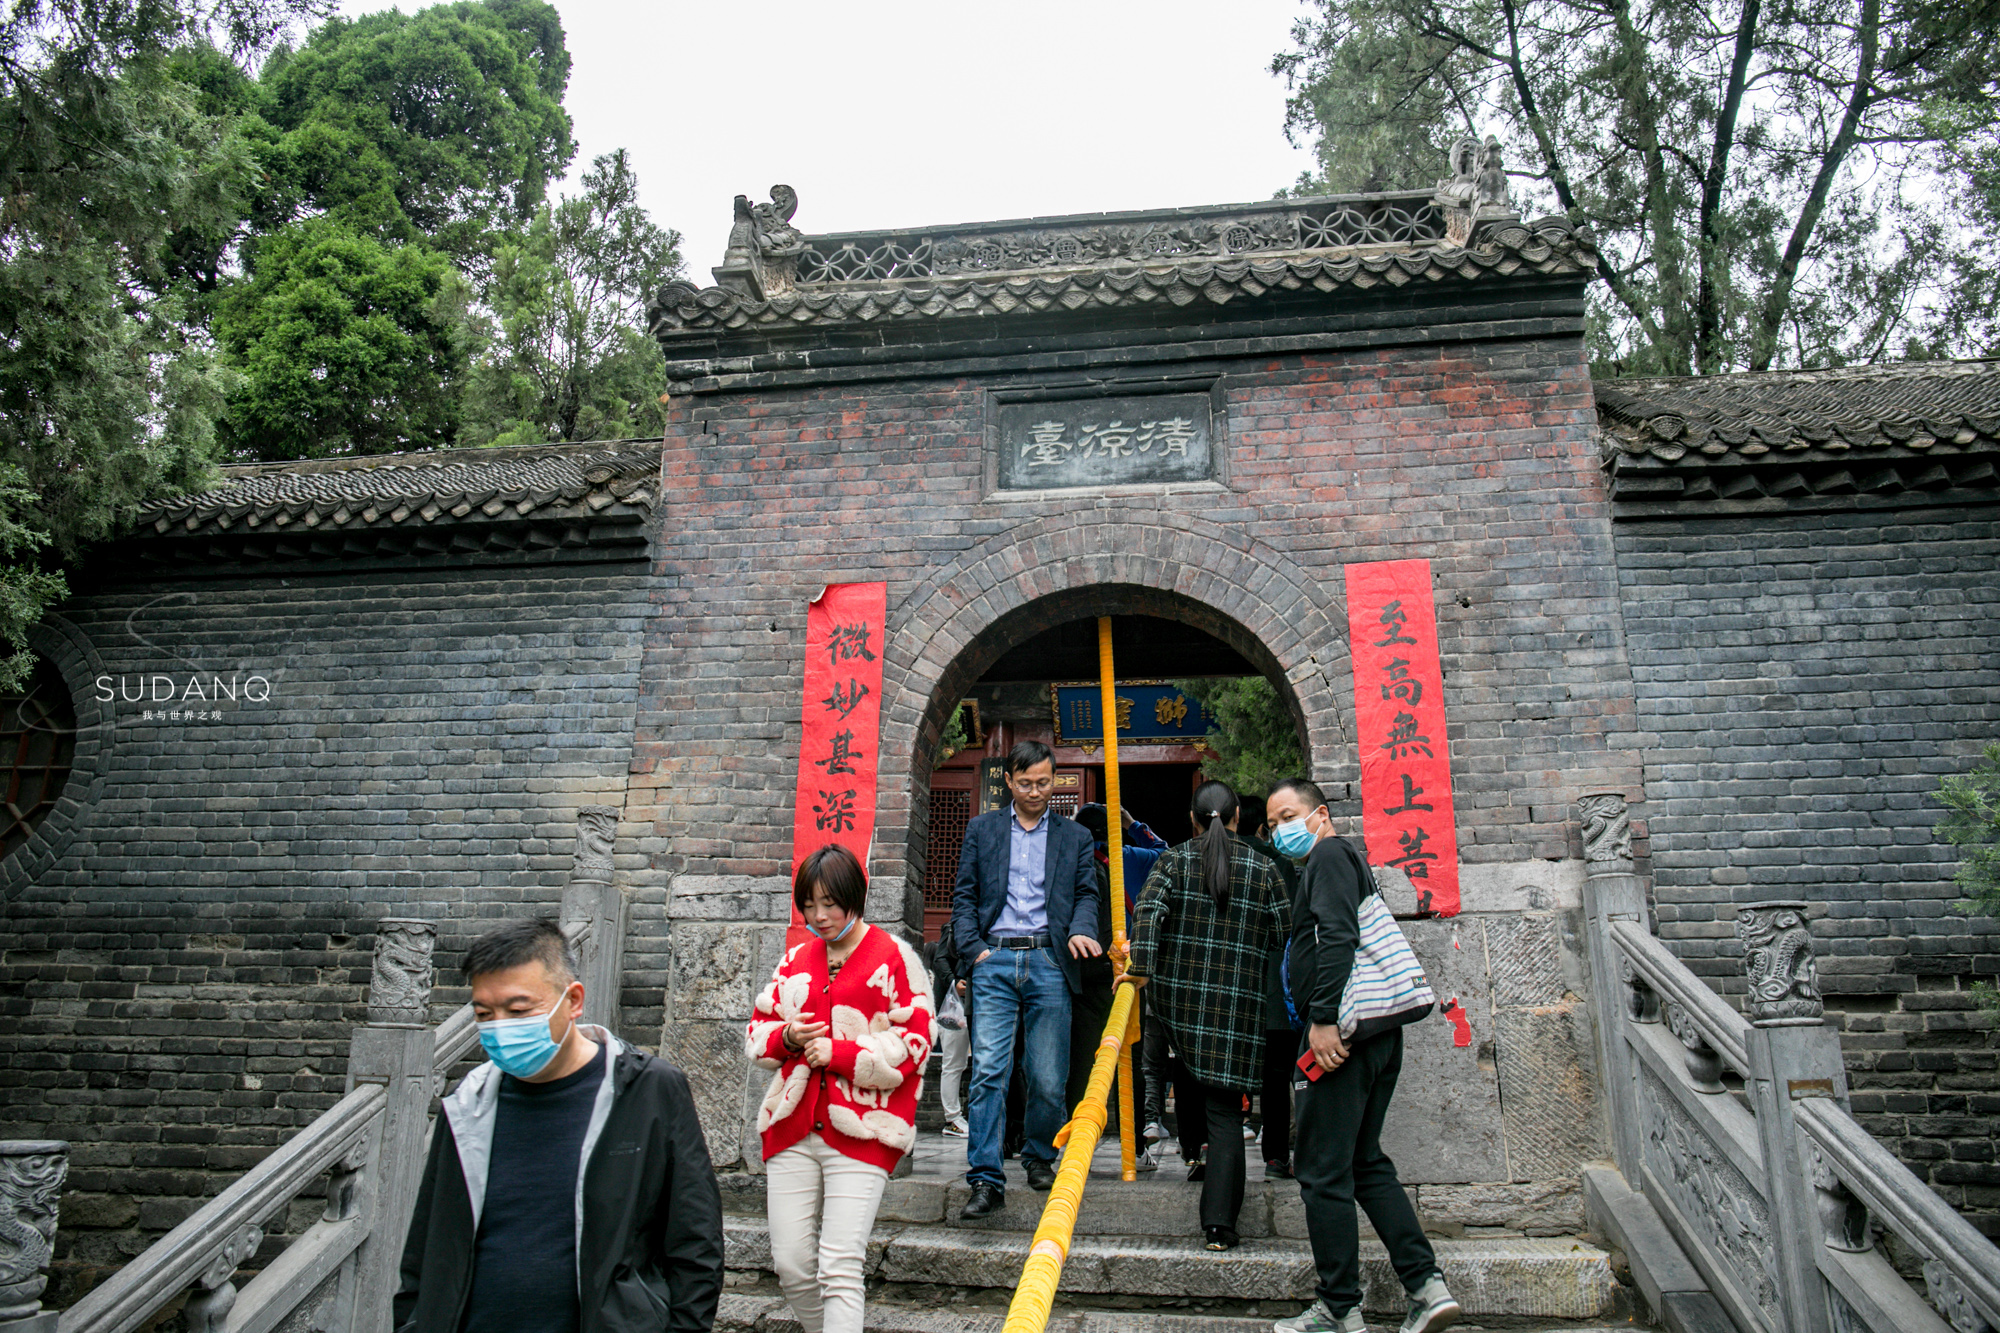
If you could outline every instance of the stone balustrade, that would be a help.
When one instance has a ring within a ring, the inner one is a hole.
[[[127,1333],[155,1322],[178,1299],[188,1333],[262,1333],[282,1326],[331,1333],[389,1333],[402,1247],[423,1171],[433,1100],[446,1089],[449,1070],[477,1047],[477,1024],[469,1004],[430,1026],[437,927],[430,921],[388,917],[378,921],[366,1022],[351,1039],[346,1093],[335,1105],[61,1315],[40,1309],[69,1145],[55,1142],[0,1142],[0,1240],[12,1241],[12,1253],[0,1261],[0,1333]],[[582,809],[576,867],[563,900],[562,924],[578,954],[590,1019],[615,1025],[625,916],[622,895],[612,880],[608,851],[618,814],[608,806]],[[325,1205],[318,1220],[272,1255],[267,1239],[297,1199],[323,1178]],[[238,1270],[263,1262],[238,1289]]]
[[[1739,1013],[1676,958],[1649,929],[1645,883],[1632,862],[1623,797],[1598,793],[1581,802],[1590,872],[1584,892],[1602,1058],[1620,1180],[1590,1179],[1593,1211],[1630,1252],[1655,1314],[1678,1326],[1710,1323],[1786,1333],[1989,1333],[2000,1324],[2000,1252],[1858,1124],[1847,1109],[1848,1084],[1837,1035],[1824,1019],[1806,902],[1787,900],[1747,903],[1737,910],[1734,933],[1744,946],[1747,1013]],[[1922,1260],[1929,1301],[1918,1295],[1873,1242],[1885,1227]]]

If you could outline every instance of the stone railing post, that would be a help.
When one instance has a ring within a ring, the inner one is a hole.
[[[233,1279],[237,1269],[255,1255],[264,1238],[262,1226],[250,1224],[242,1227],[230,1238],[196,1280],[185,1301],[182,1314],[188,1333],[224,1333],[238,1295]]]
[[[1825,1241],[1822,1199],[1808,1151],[1793,1114],[1797,1101],[1821,1097],[1845,1105],[1849,1092],[1837,1033],[1826,1024],[1807,919],[1807,904],[1801,901],[1766,901],[1739,907],[1734,926],[1744,945],[1748,984],[1747,1015],[1753,1025],[1748,1040],[1749,1083],[1763,1164],[1772,1243],[1777,1259],[1780,1307],[1784,1312],[1787,1333],[1833,1333],[1832,1314],[1817,1256]]]
[[[437,927],[429,921],[385,918],[378,922],[366,1026],[355,1031],[350,1050],[346,1090],[368,1083],[382,1084],[389,1093],[380,1129],[369,1137],[361,1161],[347,1160],[330,1184],[339,1192],[353,1191],[353,1197],[329,1198],[329,1209],[367,1208],[370,1221],[367,1237],[356,1251],[340,1289],[345,1318],[330,1325],[358,1333],[390,1333],[393,1300],[405,1237],[425,1163],[434,1075],[435,1029],[428,1024]]]
[[[612,855],[620,812],[614,807],[593,805],[579,808],[577,845],[572,874],[562,899],[560,919],[565,929],[588,926],[578,948],[581,979],[585,987],[584,1018],[617,1033],[621,1019],[622,949],[626,927],[626,902],[614,880]]]
[[[60,1141],[0,1140],[0,1241],[6,1242],[7,1250],[0,1253],[0,1333],[56,1333],[58,1313],[42,1309],[40,1298],[46,1286],[57,1222],[60,1191],[67,1172],[69,1143]]]
[[[1622,953],[1610,936],[1612,924],[1624,920],[1646,925],[1646,886],[1634,867],[1628,806],[1622,792],[1584,794],[1578,801],[1586,863],[1584,896],[1595,1030],[1617,1165],[1628,1181],[1641,1181],[1639,1086],[1636,1063],[1621,1031],[1627,1021],[1657,1021],[1658,1004],[1650,992],[1634,993]]]

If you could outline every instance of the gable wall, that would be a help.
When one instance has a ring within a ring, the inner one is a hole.
[[[114,1266],[327,1107],[340,1094],[351,1029],[362,1021],[376,919],[412,915],[440,922],[437,1019],[464,1001],[452,966],[468,938],[499,917],[554,913],[572,861],[578,805],[623,803],[646,597],[643,564],[528,570],[414,571],[109,585],[71,599],[47,641],[87,706],[95,703],[94,675],[137,676],[268,678],[269,702],[222,702],[222,721],[147,721],[152,704],[115,701],[96,709],[92,769],[70,783],[82,802],[68,836],[33,883],[10,885],[0,945],[0,1114],[10,1137],[68,1139],[73,1151],[59,1239],[61,1282],[73,1285]],[[625,958],[633,1019],[658,1027],[658,946],[640,943]],[[661,911],[636,885],[632,933],[643,942]]]
[[[1726,994],[1745,989],[1731,905],[1768,898],[1810,900],[1821,985],[1841,1022],[1857,1115],[1946,1196],[2000,1235],[2000,1166],[1993,1161],[1993,1133],[2000,1120],[2000,1038],[1969,992],[1973,981],[2000,978],[2000,923],[1959,914],[1951,849],[1934,835],[1939,778],[1968,770],[1983,745],[2000,738],[2000,518],[1989,508],[1624,522],[1615,532],[1627,638],[1642,728],[1658,738],[1646,757],[1646,807],[1660,932],[1683,959]]]

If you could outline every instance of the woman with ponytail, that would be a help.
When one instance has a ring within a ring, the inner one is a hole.
[[[1226,784],[1210,781],[1196,789],[1190,808],[1195,837],[1162,855],[1147,880],[1137,905],[1128,974],[1137,985],[1154,984],[1148,1011],[1164,1025],[1190,1076],[1176,1090],[1183,1141],[1190,1139],[1191,1117],[1206,1117],[1208,1153],[1200,1213],[1207,1249],[1224,1251],[1238,1244],[1237,1224],[1245,1190],[1242,1098],[1262,1082],[1267,956],[1289,933],[1290,901],[1275,864],[1228,831],[1237,813],[1237,797]]]

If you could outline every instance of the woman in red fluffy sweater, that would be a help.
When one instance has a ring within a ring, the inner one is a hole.
[[[915,1141],[915,1110],[931,1045],[934,1010],[927,970],[914,950],[892,935],[861,920],[867,885],[862,867],[847,848],[830,844],[805,858],[794,880],[794,901],[814,937],[789,949],[758,1001],[746,1035],[750,1057],[758,1066],[775,1071],[757,1117],[767,1175],[767,1210],[774,1267],[803,1333],[862,1333],[864,1264],[868,1239],[890,1173]]]

